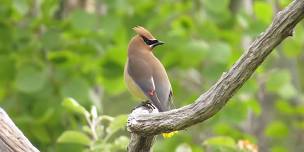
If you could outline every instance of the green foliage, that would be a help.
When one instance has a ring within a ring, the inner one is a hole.
[[[277,121],[273,121],[275,122],[270,123],[267,127],[265,131],[266,136],[274,138],[282,138],[286,137],[287,134],[288,136],[288,129],[286,125],[287,124],[282,123],[284,122]]]
[[[257,1],[256,3],[255,1],[253,8],[254,6],[254,9],[257,19],[265,23],[270,23],[272,19],[272,10],[273,12],[271,4],[264,1]]]
[[[90,144],[90,139],[87,135],[83,133],[78,131],[74,131],[68,130],[69,131],[65,131],[58,139],[57,142],[60,143],[72,143],[81,144],[87,146],[91,145]]]
[[[70,110],[76,113],[78,113],[86,117],[90,115],[88,111],[83,107],[75,100],[72,98],[66,98],[62,103],[62,104],[65,108]]]
[[[42,89],[46,82],[46,72],[40,71],[37,69],[36,69],[33,67],[27,66],[29,67],[23,67],[17,72],[16,77],[15,84],[16,82],[16,89],[20,91],[20,92],[29,93],[34,93]]]
[[[291,78],[290,73],[286,70],[283,70],[279,71],[274,71],[272,72],[271,81],[269,81],[267,82],[266,87],[269,91],[270,92],[278,93],[282,98],[292,98],[296,96],[297,94],[296,90],[292,84],[291,83]]]
[[[88,147],[83,150],[90,152],[101,151],[107,152],[114,151],[125,150],[129,141],[129,139],[123,135],[111,140],[114,134],[124,127],[127,119],[127,115],[120,115],[114,118],[106,115],[98,115],[96,107],[92,107],[90,112],[89,112],[75,100],[71,98],[68,98],[63,101],[63,105],[66,109],[78,114],[81,114],[81,117],[86,120],[86,124],[82,124],[81,130],[69,130],[65,131],[58,137],[57,142],[63,144],[68,143],[85,145],[83,146]]]
[[[116,117],[115,117],[113,121],[111,123],[106,130],[108,134],[112,134],[116,132],[120,129],[123,127],[121,126],[125,126],[125,125],[127,121],[126,122],[127,118],[127,115],[121,115]]]
[[[230,137],[219,136],[217,137],[213,137],[208,139],[203,142],[203,145],[208,146],[214,147],[217,148],[221,147],[222,148],[232,149],[236,149],[237,147],[236,143],[234,139]]]
[[[238,142],[234,141],[236,140],[232,138],[227,136],[217,136],[206,139],[203,143],[202,143],[205,148],[212,151],[231,152],[252,152],[257,151],[257,146],[249,141],[250,140],[238,140]]]

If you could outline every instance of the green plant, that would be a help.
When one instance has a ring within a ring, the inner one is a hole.
[[[84,119],[86,123],[81,126],[81,129],[77,130],[67,130],[63,132],[56,142],[61,143],[67,143],[80,144],[85,146],[84,151],[89,152],[101,151],[104,152],[112,152],[121,150],[125,150],[129,141],[128,137],[122,135],[114,137],[115,133],[117,132],[125,126],[127,118],[127,115],[121,115],[113,117],[106,115],[98,115],[97,109],[94,105],[89,112],[82,106],[73,98],[66,98],[62,104],[65,108],[74,113],[80,115]]]

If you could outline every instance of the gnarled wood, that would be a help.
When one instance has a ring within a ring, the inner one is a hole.
[[[304,16],[304,0],[296,0],[276,15],[272,23],[265,32],[260,35],[250,46],[248,50],[243,54],[227,73],[223,73],[222,77],[206,92],[199,97],[194,103],[181,108],[165,112],[157,113],[151,113],[147,114],[137,113],[132,112],[129,117],[129,120],[127,125],[128,129],[131,133],[131,141],[129,147],[129,152],[137,152],[149,149],[151,145],[147,146],[143,144],[142,146],[136,149],[132,149],[132,145],[139,145],[139,143],[153,143],[151,142],[142,140],[151,140],[154,138],[138,138],[141,136],[145,137],[147,136],[152,137],[163,132],[168,132],[176,130],[181,130],[201,122],[211,117],[219,111],[234,94],[250,77],[257,68],[279,43],[289,36],[292,36],[294,27]]]
[[[128,147],[128,151],[131,152],[150,152],[152,147],[155,136],[153,135],[141,135],[134,133],[131,134],[131,139],[130,143]],[[136,117],[136,115],[156,113],[160,112],[152,105],[149,106],[143,105],[139,107],[135,109],[134,109],[130,115],[130,117]],[[129,121],[133,121],[129,119],[128,121]],[[129,122],[131,123],[133,122]]]
[[[9,117],[5,111],[1,108],[0,109],[0,151],[3,152],[39,152],[30,142],[16,126],[13,122]]]

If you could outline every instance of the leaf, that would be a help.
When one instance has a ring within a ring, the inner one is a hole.
[[[268,79],[270,80],[266,82],[266,87],[267,91],[274,93],[276,93],[280,95],[281,97],[289,99],[290,98],[294,97],[297,93],[296,89],[292,86],[291,82],[291,78],[290,73],[286,70],[277,70],[272,72]]]
[[[246,16],[242,14],[240,14],[236,16],[237,18],[236,17],[237,21],[242,28],[247,29],[249,26],[249,18]]]
[[[17,12],[20,17],[25,15],[28,11],[29,9],[29,5],[27,3],[29,2],[26,0],[13,0],[13,6],[15,10],[15,12]]]
[[[47,109],[46,109],[44,113],[39,116],[41,117],[36,118],[36,122],[42,124],[49,122],[51,119],[52,121],[52,117],[53,117],[55,112],[54,108],[49,108]]]
[[[0,55],[0,66],[1,64],[0,73],[0,86],[6,86],[4,85],[10,82],[10,81],[14,79],[15,73],[15,64],[13,60],[8,57],[10,56],[4,55]]]
[[[84,125],[83,127],[82,125],[82,130],[83,132],[88,134],[92,134],[92,131],[90,127],[86,125]]]
[[[211,146],[215,146],[226,147],[235,149],[237,147],[236,144],[235,140],[233,138],[226,136],[219,136],[215,137],[212,137],[208,139],[203,142],[203,145]]]
[[[115,147],[117,147],[117,148],[122,150],[126,149],[129,142],[129,138],[125,136],[121,136],[117,138],[116,138],[114,142]]]
[[[286,54],[288,57],[293,58],[291,57],[296,57],[300,55],[301,55],[302,51],[303,43],[299,42],[298,42],[294,39],[298,37],[295,37],[291,39],[286,39],[286,41],[283,46],[283,50],[284,54]]]
[[[286,99],[290,99],[296,96],[297,95],[297,91],[293,85],[292,86],[291,82],[287,83],[286,83],[282,86],[281,87],[280,89],[279,87],[278,93],[280,96]]]
[[[261,112],[261,107],[258,101],[253,99],[252,100],[248,100],[246,103],[248,109],[252,109],[253,112],[258,116],[260,116]]]
[[[20,91],[26,93],[34,93],[41,90],[44,86],[47,80],[47,77],[46,72],[42,71],[30,66],[27,67],[23,66],[25,67],[21,67],[17,72],[16,81],[15,79],[16,88]]]
[[[180,144],[176,149],[175,152],[192,152],[191,146],[186,143],[182,143],[184,144]]]
[[[287,149],[285,149],[287,148],[281,145],[277,145],[271,148],[271,152],[287,152],[290,150]]]
[[[215,134],[219,134],[225,136],[237,137],[241,136],[241,132],[237,130],[234,128],[233,127],[233,126],[223,122],[219,123],[218,123],[214,125],[213,126],[212,130]]]
[[[36,139],[43,143],[50,143],[51,141],[50,133],[48,129],[46,128],[48,127],[37,125],[33,126],[30,128],[34,131],[32,132],[35,138]]]
[[[284,114],[291,115],[295,113],[295,111],[291,104],[287,101],[281,100],[277,101],[276,100],[275,106],[278,111]]]
[[[170,34],[171,36],[180,37],[187,36],[189,34],[189,30],[193,27],[193,21],[189,16],[183,15],[185,16],[181,16],[177,19],[173,21],[172,26],[172,31],[171,29]]]
[[[114,133],[125,126],[127,121],[128,116],[126,115],[120,115],[116,117],[115,117],[113,121],[112,121],[107,129],[107,133],[109,134],[113,134]]]
[[[67,97],[72,97],[76,99],[77,99],[77,101],[83,104],[88,102],[89,100],[89,85],[85,78],[83,77],[74,77],[65,83],[62,88],[61,91],[62,96]]]
[[[265,130],[265,134],[267,137],[278,138],[283,138],[287,136],[288,134],[288,127],[283,122],[279,121],[274,121],[269,124]]]
[[[91,142],[89,137],[85,134],[81,132],[77,131],[72,131],[71,130],[63,132],[59,138],[57,140],[58,143],[75,143],[77,144],[88,145],[86,146],[90,145],[90,141]]]
[[[205,41],[193,40],[186,44],[185,45],[182,49],[181,52],[181,57],[174,60],[183,60],[181,61],[183,65],[186,65],[186,67],[193,67],[199,65],[204,59],[208,57],[208,52],[209,46]]]
[[[272,8],[271,4],[263,1],[255,1],[254,4],[254,9],[257,19],[264,22],[265,23],[270,23],[272,19]]]
[[[71,24],[74,29],[79,32],[88,32],[94,29],[96,29],[97,25],[97,16],[94,14],[90,14],[82,10],[77,10],[72,13],[70,17]]]
[[[246,107],[247,108],[246,102],[243,102],[234,101],[227,103],[227,104],[224,110],[222,111],[226,114],[217,116],[218,118],[219,116],[221,120],[226,122],[227,123],[232,124],[236,124],[241,122],[245,120],[243,119],[246,119],[247,113]]]
[[[114,120],[114,118],[110,116],[106,115],[102,115],[98,117],[100,118],[99,119],[103,121],[110,121],[110,122]]]
[[[304,105],[298,105],[295,110],[295,112],[299,114],[300,115],[304,116]],[[303,101],[303,100],[302,99],[302,101]]]
[[[43,0],[41,3],[41,11],[44,17],[46,18],[50,17],[50,19],[57,10],[59,6],[58,5],[58,0]]]
[[[78,103],[75,99],[71,98],[65,98],[63,102],[62,103],[62,104],[65,108],[70,110],[76,113],[77,113],[81,114],[85,116],[89,116],[90,115],[88,111]]]
[[[229,6],[229,1],[227,0],[203,0],[203,2],[206,8],[207,8],[213,11],[218,12],[223,12],[226,8],[227,10],[228,4]],[[216,6],[218,7],[213,7]]]
[[[290,2],[290,0],[278,0],[279,6],[283,7],[282,8],[287,6]]]
[[[104,57],[110,60],[116,64],[123,66],[125,66],[124,65],[126,61],[127,51],[127,46],[129,39],[126,29],[120,27],[117,29],[115,29],[113,42],[115,45],[108,49],[105,54]],[[113,68],[112,70],[114,70]]]
[[[206,13],[209,17],[210,20],[212,20],[217,23],[222,24],[227,24],[227,23],[231,17],[230,11],[228,10],[229,4],[229,0],[203,0],[203,5],[206,10],[207,13]],[[214,7],[215,6],[217,7]]]
[[[121,71],[120,77],[114,79],[105,77],[100,75],[97,79],[97,82],[103,86],[104,86],[105,90],[107,90],[109,94],[116,95],[121,93],[126,90],[124,83],[123,71],[122,73]]]
[[[304,121],[300,122],[299,122],[295,124],[296,128],[298,128],[302,130],[304,130]]]
[[[44,49],[49,50],[59,49],[62,42],[62,41],[59,34],[61,34],[57,31],[53,30],[48,30],[50,31],[45,32],[42,37],[41,42],[44,47]]]
[[[223,42],[215,42],[210,45],[209,52],[209,60],[213,61],[217,63],[226,64],[229,60],[229,59],[231,56],[231,51],[230,47],[227,43]]]

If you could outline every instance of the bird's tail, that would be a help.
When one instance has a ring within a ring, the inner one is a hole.
[[[165,138],[170,138],[176,134],[178,133],[178,131],[174,131],[172,132],[166,133],[162,133],[162,136]]]

